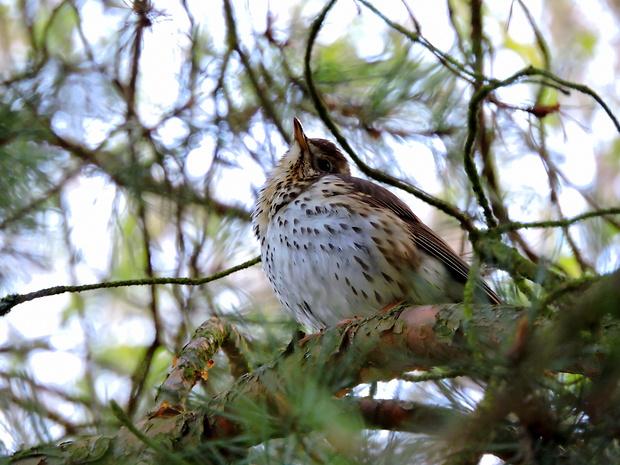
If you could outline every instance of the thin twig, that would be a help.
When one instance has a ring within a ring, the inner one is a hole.
[[[227,40],[230,47],[237,52],[240,59],[254,90],[256,96],[261,103],[263,109],[282,137],[287,144],[291,142],[289,133],[285,131],[281,123],[281,119],[267,92],[261,86],[248,57],[242,49],[237,34],[235,20],[230,0],[223,1],[227,30]]]
[[[616,215],[620,214],[620,208],[616,207],[606,209],[588,212],[576,216],[572,218],[568,218],[563,220],[554,220],[534,222],[514,222],[498,226],[494,229],[494,233],[500,233],[500,234],[519,229],[543,228],[560,227],[565,227],[589,218],[602,217],[609,215]]]
[[[468,69],[467,66],[455,59],[450,55],[445,53],[430,43],[421,35],[408,30],[396,23],[392,21],[382,13],[371,3],[366,0],[357,0],[382,19],[388,26],[407,37],[412,41],[420,44],[436,56],[439,61],[461,78],[469,82],[476,78],[476,74]]]
[[[490,192],[490,201],[492,209],[485,209],[483,204],[479,202],[483,209],[487,225],[492,228],[498,224],[494,215],[508,217],[503,204],[499,199],[499,189],[497,177],[492,159],[490,142],[487,134],[485,113],[481,108],[477,113],[477,125],[479,129],[477,133],[478,150],[482,161],[482,172]],[[484,71],[484,64],[485,54],[483,48],[483,25],[482,0],[472,0],[470,4],[471,37],[473,61],[473,69],[476,76],[473,86],[475,94],[485,83]],[[472,158],[464,157],[465,171],[475,170],[472,152]],[[484,196],[481,185],[480,187],[480,195]],[[476,193],[476,188],[472,183]]]
[[[40,290],[25,294],[14,294],[8,295],[0,299],[0,316],[6,315],[14,307],[19,304],[39,298],[71,292],[71,293],[82,292],[98,289],[136,286],[145,285],[160,285],[169,284],[194,286],[201,285],[220,279],[240,270],[253,266],[261,261],[260,255],[241,264],[206,277],[193,279],[189,278],[155,278],[114,281],[83,285],[73,286],[57,286]]]

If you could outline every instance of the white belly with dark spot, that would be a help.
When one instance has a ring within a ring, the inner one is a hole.
[[[345,196],[337,195],[312,201],[311,196],[302,194],[299,198],[281,209],[272,219],[266,232],[262,253],[263,267],[280,301],[304,324],[315,329],[335,324],[348,318],[373,316],[390,303],[404,299],[426,303],[447,301],[440,291],[447,275],[444,266],[436,259],[423,255],[419,274],[414,271],[412,263],[398,263],[396,267],[388,262],[374,238],[387,247],[399,247],[398,243],[390,245],[395,236],[402,237],[407,232],[390,230],[388,234],[376,225],[381,220],[372,208],[363,211],[364,217],[336,204],[347,201]]]

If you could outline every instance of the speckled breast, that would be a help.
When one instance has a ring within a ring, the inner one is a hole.
[[[395,230],[385,212],[352,200],[344,184],[337,177],[325,176],[285,206],[278,210],[270,220],[262,247],[263,266],[278,298],[303,324],[316,329],[331,325],[348,318],[373,316],[391,302],[408,297],[407,281],[411,281],[414,273],[408,267],[407,260],[394,261],[385,253],[387,249],[398,248],[398,236],[407,236],[408,232]],[[392,224],[400,224],[394,217]],[[401,255],[406,256],[406,249]]]

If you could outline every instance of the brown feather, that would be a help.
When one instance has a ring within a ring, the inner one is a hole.
[[[370,205],[381,208],[386,208],[392,211],[405,222],[417,247],[441,261],[455,278],[464,285],[468,280],[469,265],[438,235],[421,221],[401,199],[383,187],[372,182],[351,176],[341,174],[337,176],[351,186],[353,191],[365,194],[359,197]],[[502,304],[501,298],[482,280],[478,280],[479,286],[488,297],[491,304]]]

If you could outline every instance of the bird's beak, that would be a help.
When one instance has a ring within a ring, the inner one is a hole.
[[[309,150],[307,138],[304,133],[302,125],[300,121],[295,116],[293,120],[294,124],[294,138],[300,147],[302,153],[309,153]]]

